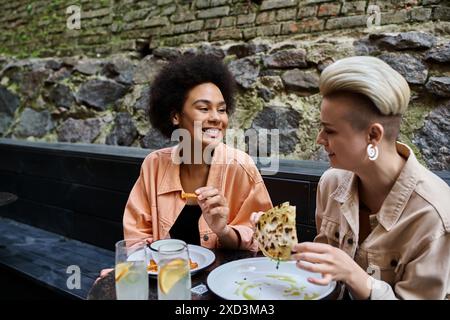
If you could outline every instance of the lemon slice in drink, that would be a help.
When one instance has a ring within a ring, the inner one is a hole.
[[[116,265],[115,274],[115,281],[118,282],[125,276],[126,276],[130,269],[131,264],[129,263],[120,263]]]
[[[166,264],[161,268],[159,272],[159,276],[158,280],[161,291],[166,295],[176,283],[186,276],[189,271],[189,268],[186,261],[182,259],[174,259]]]

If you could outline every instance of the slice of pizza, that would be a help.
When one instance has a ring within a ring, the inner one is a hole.
[[[254,236],[263,254],[267,257],[278,260],[289,260],[291,256],[291,250],[294,244],[298,242],[295,222],[296,218],[296,210],[295,206],[290,206],[288,201],[267,211],[261,215],[256,225],[256,230]]]

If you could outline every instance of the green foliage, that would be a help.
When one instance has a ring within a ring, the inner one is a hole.
[[[33,6],[32,4],[28,4],[26,8],[28,15],[31,15],[33,11]]]
[[[22,33],[18,35],[19,40],[22,42],[28,41],[30,39],[29,35],[25,33]]]

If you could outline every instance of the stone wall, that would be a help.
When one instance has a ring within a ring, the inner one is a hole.
[[[283,158],[328,160],[315,142],[319,126],[318,120],[320,99],[318,92],[318,77],[323,68],[337,59],[357,55],[371,55],[380,57],[405,76],[413,91],[411,104],[403,122],[400,139],[413,147],[421,160],[431,169],[450,170],[450,26],[447,3],[440,1],[377,1],[382,11],[381,26],[366,27],[369,1],[264,1],[259,4],[253,1],[232,3],[228,1],[115,1],[81,2],[83,10],[81,25],[81,33],[88,23],[104,23],[105,32],[102,43],[82,43],[87,36],[70,36],[66,29],[47,36],[46,41],[39,40],[39,30],[29,39],[10,40],[24,33],[21,28],[35,22],[23,12],[19,22],[1,11],[0,27],[16,25],[16,32],[2,32],[1,36],[10,44],[0,60],[0,136],[18,139],[93,143],[159,148],[171,144],[147,123],[146,110],[153,77],[164,64],[180,55],[200,52],[214,54],[224,59],[238,81],[237,109],[230,122],[232,128],[281,129],[280,151]],[[162,35],[160,29],[183,24],[176,14],[189,16],[193,11],[191,23],[201,21],[202,29],[179,35]],[[217,27],[206,32],[208,37],[200,40],[211,40],[215,33],[233,29],[240,37],[226,36],[224,40],[183,43],[189,34],[203,34],[207,21],[217,20]],[[322,21],[323,28],[292,29],[292,34],[283,34],[283,25],[299,26],[306,21]],[[154,20],[165,18],[165,25],[132,30],[125,27]],[[205,12],[217,13],[221,7],[227,7],[228,13],[221,18],[205,16]],[[23,7],[19,2],[3,3],[3,9]],[[280,29],[280,34],[260,34],[258,30]],[[43,7],[46,1],[35,1],[30,11]],[[64,8],[64,1],[52,1],[53,8]],[[58,28],[58,24],[51,20],[43,29]],[[255,30],[254,37],[245,38],[246,30]],[[150,4],[156,8],[157,15],[151,16]],[[154,35],[146,34],[146,30],[160,30]],[[354,24],[356,17],[365,23]],[[122,20],[121,28],[112,27]],[[31,58],[35,54],[48,57]],[[99,13],[108,11],[107,18]],[[136,39],[126,39],[134,33]],[[58,46],[64,42],[65,50]]]
[[[57,56],[78,54],[103,55],[126,51],[139,52],[146,52],[148,47],[173,46],[204,41],[239,40],[247,41],[259,37],[274,37],[284,39],[292,35],[366,26],[369,12],[374,4],[379,7],[382,25],[435,21],[450,21],[450,5],[448,0],[342,0],[338,1],[322,0],[137,0],[40,0],[32,1],[26,0],[2,1],[0,6],[1,52],[23,56]],[[80,29],[70,29],[66,23],[72,21],[74,11],[66,12],[70,5],[78,5],[81,14]]]

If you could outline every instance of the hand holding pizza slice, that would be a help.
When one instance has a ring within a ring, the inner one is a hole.
[[[256,228],[254,236],[263,254],[267,257],[278,260],[289,260],[291,256],[291,249],[298,242],[297,237],[295,221],[296,217],[296,210],[295,206],[290,206],[288,201],[263,213],[256,224]]]

